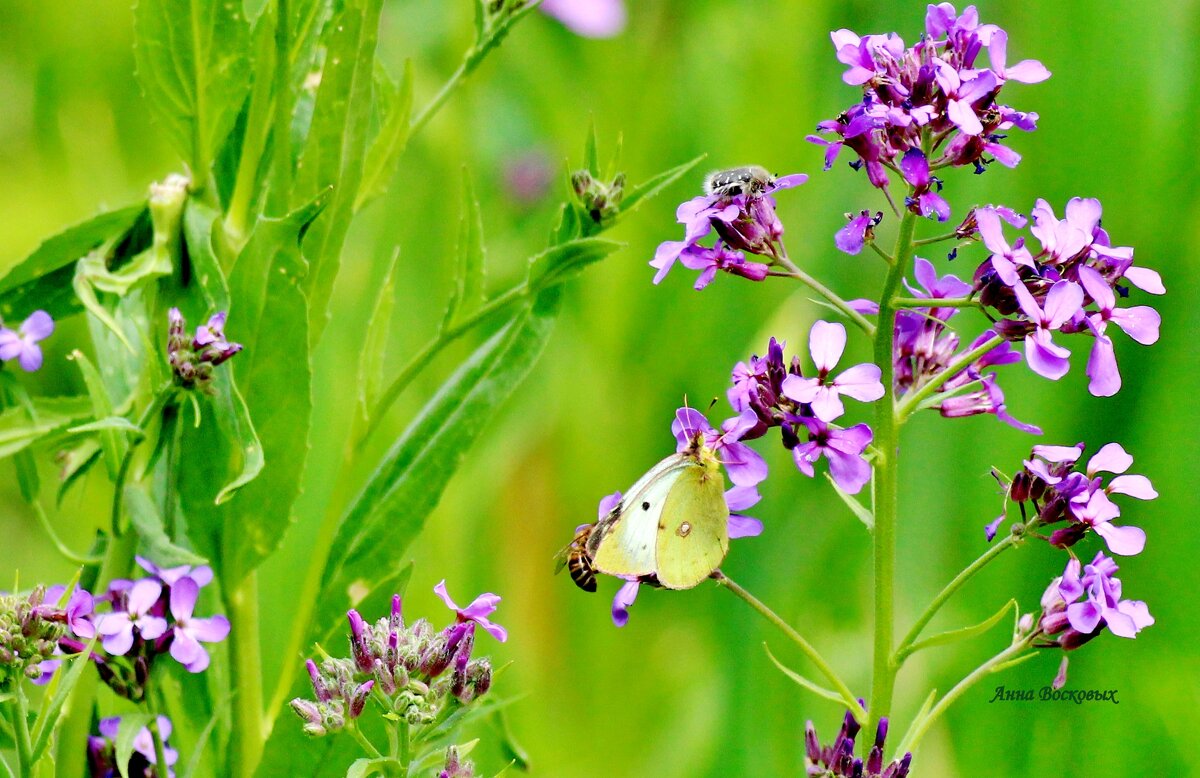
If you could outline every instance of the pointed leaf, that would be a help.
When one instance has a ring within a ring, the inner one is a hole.
[[[590,173],[592,177],[598,179],[601,175],[599,167],[598,158],[597,137],[594,116],[589,122],[589,128],[586,139],[583,160],[583,166]]]
[[[825,475],[835,492],[843,502],[866,527],[869,531],[873,531],[874,527],[874,515],[872,511],[866,507],[850,494],[846,493],[827,472]]]
[[[845,705],[845,701],[839,693],[825,688],[813,682],[782,664],[773,654],[765,642],[763,646],[768,656],[778,669],[788,677],[802,687],[819,696],[840,705]]]
[[[215,152],[230,131],[250,86],[249,27],[242,14],[242,3],[225,0],[138,0],[134,13],[136,74],[151,110],[175,148],[202,182],[207,177]]]
[[[145,713],[124,714],[120,720],[115,746],[117,767],[122,778],[129,778],[128,768],[134,749],[133,742],[140,730],[148,726],[154,717]]]
[[[362,587],[361,579],[389,572],[421,529],[471,444],[480,436],[485,422],[515,390],[542,351],[559,308],[557,291],[548,291],[533,304],[520,307],[509,324],[476,349],[473,355],[446,381],[381,462],[347,512],[331,550],[317,612],[341,612],[351,590]]]
[[[376,197],[386,192],[407,146],[413,103],[413,91],[414,75],[412,60],[407,59],[398,93],[377,136],[372,143],[366,157],[357,199],[354,208],[356,212]]]
[[[132,525],[140,538],[139,548],[141,555],[151,560],[161,567],[171,567],[183,565],[195,566],[208,564],[208,560],[201,556],[174,543],[166,532],[162,517],[157,507],[142,487],[131,484],[124,488],[124,503]]]
[[[399,249],[393,252],[382,283],[375,286],[378,290],[367,325],[359,360],[358,383],[358,422],[361,430],[367,429],[370,421],[370,412],[378,399],[383,383],[383,370],[395,300],[395,274],[398,267]],[[356,430],[355,437],[359,438],[360,432]]]
[[[600,238],[589,237],[570,241],[550,248],[530,260],[528,282],[530,290],[534,294],[562,284],[574,277],[586,266],[601,260],[616,250],[623,247],[623,244]]]
[[[99,372],[88,357],[79,350],[75,350],[70,356],[79,367],[92,404],[93,416],[97,419],[104,419],[113,416],[113,404]],[[103,432],[99,437],[103,449],[106,467],[111,481],[116,482],[120,465],[125,453],[125,443],[124,438],[117,429],[110,429]],[[76,427],[71,430],[77,433],[80,428]],[[136,425],[130,425],[136,430]]]
[[[653,197],[660,193],[667,187],[685,175],[697,166],[708,155],[700,155],[694,159],[672,169],[659,174],[629,190],[622,200],[620,209],[622,214],[630,212],[638,207],[642,201]]]
[[[91,405],[87,397],[42,397],[31,400],[31,407],[9,407],[0,413],[0,458],[10,456],[30,445],[52,434],[90,417]]]
[[[1007,602],[994,614],[980,623],[967,627],[943,632],[926,639],[917,642],[901,652],[898,658],[902,658],[916,652],[927,648],[954,643],[984,634],[1001,621],[1011,608],[1015,611],[1019,611],[1019,606],[1016,600],[1012,599]]]

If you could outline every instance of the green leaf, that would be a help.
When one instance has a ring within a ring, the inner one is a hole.
[[[351,592],[378,575],[391,571],[420,530],[470,446],[482,432],[485,423],[518,386],[540,354],[548,338],[559,307],[557,290],[550,290],[517,310],[511,322],[479,347],[445,383],[387,453],[345,515],[331,551],[317,613],[342,612]]]
[[[216,150],[229,133],[250,87],[249,27],[242,15],[242,3],[229,0],[138,0],[134,13],[136,74],[151,110],[177,151],[188,164],[201,185],[205,182]]]
[[[208,310],[198,312],[204,317],[218,311],[229,311],[231,303],[229,285],[213,247],[213,226],[216,222],[217,215],[214,210],[194,200],[189,200],[184,210],[183,228],[191,270],[191,281],[198,283]]]
[[[54,681],[56,687],[48,704],[43,710],[31,735],[33,761],[37,762],[45,752],[69,696],[85,670],[91,664],[89,657],[95,644],[94,638],[84,650],[75,656],[64,659],[57,673]]]
[[[374,285],[378,290],[366,328],[366,333],[363,339],[358,371],[358,412],[357,423],[361,429],[355,431],[355,439],[359,438],[361,430],[365,430],[370,420],[370,413],[378,399],[383,385],[383,371],[395,298],[395,274],[398,267],[399,249],[392,254],[382,283]]]
[[[23,318],[37,308],[45,309],[57,319],[79,308],[71,289],[74,262],[99,246],[117,241],[128,232],[146,210],[145,202],[99,214],[46,240],[28,257],[10,269],[0,280],[0,317],[5,321]]]
[[[583,163],[584,168],[588,170],[592,177],[596,179],[600,178],[601,173],[599,168],[596,130],[594,116],[589,120],[589,128],[585,144]]]
[[[620,208],[622,215],[632,211],[638,207],[642,201],[654,197],[660,193],[667,187],[688,173],[704,160],[707,155],[700,155],[692,160],[655,176],[630,190],[623,197]]]
[[[120,431],[141,434],[141,429],[124,417],[118,416],[110,416],[96,421],[67,428],[67,434],[79,434],[100,431]]]
[[[139,547],[141,555],[148,558],[160,567],[173,567],[183,565],[195,566],[208,564],[208,560],[189,550],[175,544],[166,533],[162,517],[153,501],[143,488],[131,483],[124,488],[124,503],[132,524],[140,539]]]
[[[0,413],[0,458],[11,456],[26,447],[91,416],[91,404],[87,397],[43,397],[31,400],[30,407],[10,407]]]
[[[121,716],[115,745],[117,768],[122,778],[129,778],[128,771],[128,766],[134,750],[133,742],[138,733],[150,723],[154,717],[146,713],[134,713]]]
[[[74,350],[70,356],[79,367],[92,404],[93,416],[97,419],[104,419],[113,416],[113,404],[99,372],[88,357],[79,350]],[[110,480],[116,482],[121,462],[125,453],[125,440],[118,430],[113,429],[105,431],[99,436]],[[71,431],[78,432],[79,428],[75,427]]]
[[[368,149],[354,210],[359,210],[369,202],[386,191],[407,145],[412,114],[414,73],[411,58],[405,61],[404,72],[397,95],[378,134]]]
[[[474,193],[474,189],[468,169],[463,167],[463,204],[460,218],[456,251],[456,264],[455,285],[441,324],[444,329],[450,327],[460,311],[470,312],[485,302],[485,261],[486,253],[483,237],[482,217],[480,204]]]
[[[1019,604],[1013,599],[1007,602],[994,614],[978,624],[958,629],[943,632],[913,644],[899,653],[898,659],[927,648],[954,643],[984,634],[1001,621],[1005,616],[1011,607],[1015,612],[1019,612]]]
[[[875,520],[873,512],[851,495],[845,492],[832,477],[829,473],[826,473],[826,477],[837,495],[842,501],[866,527],[869,531],[873,531]]]
[[[362,175],[367,134],[369,129],[373,94],[375,53],[382,0],[347,0],[327,26],[326,56],[306,144],[300,159],[293,204],[306,201],[332,186],[333,192],[329,205],[307,232],[302,250],[311,268],[305,286],[310,304],[310,341],[316,343],[326,323],[328,302],[340,264],[340,254],[353,212]]]
[[[528,283],[532,294],[560,285],[573,278],[586,266],[601,260],[624,245],[602,238],[589,237],[577,239],[548,249],[530,260]]]
[[[817,695],[841,706],[845,706],[845,701],[841,694],[823,687],[817,684],[782,664],[773,654],[764,641],[763,647],[770,659],[780,671],[800,686]]]
[[[352,763],[346,773],[346,778],[366,778],[371,775],[387,775],[387,766],[401,766],[397,760],[387,757],[373,759],[361,758]]]

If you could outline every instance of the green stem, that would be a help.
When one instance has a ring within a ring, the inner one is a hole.
[[[882,258],[889,265],[894,264],[894,257],[881,248],[873,239],[867,243],[873,251]]]
[[[115,539],[125,533],[121,525],[121,510],[123,503],[124,485],[132,465],[134,455],[139,444],[147,438],[149,427],[156,417],[162,410],[174,391],[174,387],[169,382],[158,389],[151,402],[144,410],[137,423],[140,434],[132,438],[118,469],[117,479],[114,483],[114,490],[110,521],[110,532]]]
[[[901,423],[909,417],[920,405],[923,401],[931,396],[950,379],[960,373],[976,360],[998,346],[1004,339],[1001,335],[995,334],[975,348],[965,353],[953,362],[938,374],[914,391],[909,393],[898,405],[895,410],[895,415]]]
[[[746,602],[785,634],[791,641],[795,643],[817,668],[830,682],[841,696],[856,719],[861,723],[866,717],[866,712],[858,702],[853,693],[836,672],[808,641],[767,606],[719,570],[711,575],[716,581]]]
[[[411,737],[410,726],[407,720],[402,718],[398,724],[398,735],[399,749],[397,757],[404,770],[405,775],[407,772],[411,758]]]
[[[9,708],[10,722],[14,731],[17,762],[17,774],[23,777],[34,775],[30,737],[28,726],[28,712],[27,701],[19,678],[16,684],[13,704]]]
[[[230,747],[230,775],[252,777],[261,758],[266,737],[263,712],[262,668],[260,641],[257,572],[251,570],[234,590],[228,593],[226,603],[231,623],[230,637],[231,661],[230,666],[231,688],[238,690],[233,702],[233,722]]]
[[[35,499],[32,503],[32,507],[40,525],[58,552],[69,561],[78,565],[96,565],[102,561],[102,557],[81,555],[71,550],[58,536],[48,518],[40,500]]]
[[[991,547],[957,575],[943,588],[918,618],[898,646],[893,662],[898,666],[902,663],[921,633],[944,604],[969,580],[1004,551],[1015,546],[1019,537],[1011,533]],[[1031,528],[1036,525],[1036,519],[1028,526]]]
[[[960,236],[955,232],[945,234],[927,238],[914,240],[913,246],[917,247],[934,244],[948,240],[954,239]]]
[[[371,758],[376,759],[381,759],[383,755],[378,750],[366,737],[352,721],[346,726],[345,730],[351,734],[354,739],[358,742]]]
[[[979,301],[973,297],[951,298],[928,298],[898,297],[893,299],[893,305],[897,308],[955,308],[980,307]]]
[[[414,355],[382,394],[370,414],[368,426],[363,436],[363,442],[367,439],[378,429],[380,421],[409,384],[439,351],[468,332],[483,320],[523,297],[528,291],[528,285],[523,283],[509,289],[486,303],[465,319],[451,327],[442,331]]]
[[[155,764],[165,770],[167,764],[164,741],[158,723],[158,709],[154,699],[154,689],[147,689],[145,696],[147,711],[151,716],[151,720],[148,726],[152,738],[155,755]]]
[[[784,254],[775,258],[776,262],[786,271],[782,274],[773,273],[798,280],[823,297],[832,305],[847,317],[869,337],[874,337],[876,327],[861,314],[850,307],[849,303],[823,284],[793,264]]]
[[[1029,645],[1031,638],[1027,637],[1014,643],[981,665],[961,680],[922,718],[915,720],[895,751],[896,755],[915,751],[924,735],[932,724],[959,698],[985,676],[1018,658]]]
[[[894,344],[895,295],[914,255],[913,243],[917,216],[907,210],[900,222],[894,255],[895,261],[890,268],[880,298],[878,324],[874,340],[874,361],[880,367],[884,396],[876,403],[875,446],[878,450],[875,466],[875,525],[873,533],[874,625],[872,687],[866,731],[874,732],[881,716],[890,714],[896,669],[892,662],[894,623],[895,554],[898,499],[900,424],[895,413]]]

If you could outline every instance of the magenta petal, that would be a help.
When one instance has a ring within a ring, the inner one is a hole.
[[[14,359],[21,354],[23,347],[23,342],[17,332],[4,328],[0,328],[0,360],[7,361]]]
[[[1046,322],[1045,326],[1049,329],[1056,329],[1069,320],[1079,311],[1083,304],[1084,297],[1083,290],[1075,283],[1068,281],[1059,281],[1052,286],[1046,297],[1044,308]]]
[[[1026,360],[1032,370],[1042,376],[1057,381],[1069,371],[1068,351],[1052,342],[1050,334],[1047,330],[1039,330],[1026,336]]]
[[[153,640],[159,638],[167,632],[169,628],[168,622],[163,618],[152,616],[143,616],[136,621],[139,632],[144,639],[149,640]]]
[[[1111,320],[1135,341],[1143,345],[1152,345],[1159,339],[1159,333],[1161,318],[1156,310],[1148,306],[1136,306],[1125,309],[1114,309],[1111,314]]]
[[[815,366],[820,370],[828,371],[836,366],[844,350],[847,338],[845,327],[839,323],[819,320],[812,325],[809,337],[809,349]]]
[[[459,612],[462,617],[476,621],[482,624],[483,620],[497,609],[498,604],[501,600],[500,596],[490,593],[484,593],[475,598],[468,606]]]
[[[194,580],[188,577],[182,577],[176,581],[174,585],[170,587],[170,610],[173,617],[178,621],[186,621],[191,618],[199,595],[199,586]]]
[[[1050,71],[1040,62],[1036,60],[1024,60],[1005,70],[1004,76],[1009,80],[1030,84],[1039,83],[1048,79],[1051,75]]]
[[[626,625],[629,617],[628,610],[636,600],[640,584],[636,580],[625,583],[617,592],[612,603],[612,618],[614,623],[618,628]]]
[[[881,398],[885,392],[880,380],[881,372],[879,367],[871,363],[862,363],[849,368],[838,376],[834,383],[840,393],[864,402],[872,402]]]
[[[740,487],[753,487],[765,480],[768,475],[768,467],[761,455],[745,444],[738,442],[726,445],[723,449],[723,462],[731,482]]]
[[[503,627],[495,623],[483,618],[475,619],[479,625],[499,642],[506,642],[508,635],[507,630]]]
[[[822,386],[817,378],[807,378],[790,373],[782,382],[782,394],[798,403],[811,403],[816,396],[818,391]]]
[[[845,453],[829,447],[826,452],[829,463],[830,473],[834,480],[842,490],[849,494],[857,494],[871,478],[871,466],[859,456]]]
[[[763,523],[757,519],[743,515],[731,514],[728,520],[728,536],[730,540],[735,539],[760,536],[763,531]]]
[[[128,597],[128,612],[132,614],[142,614],[148,612],[157,601],[162,591],[162,584],[156,580],[147,578],[139,580],[131,586]]]
[[[1000,525],[1005,520],[1005,515],[1003,513],[991,522],[986,525],[984,529],[987,542],[991,542],[994,538]]]
[[[457,606],[448,594],[445,581],[444,579],[436,585],[433,590],[436,595],[441,598],[448,608],[457,612],[458,608]]]
[[[43,340],[52,334],[55,327],[54,322],[50,315],[44,310],[37,310],[24,320],[20,327],[20,332],[34,342]]]
[[[1068,606],[1067,611],[1068,620],[1072,627],[1078,631],[1085,634],[1091,633],[1098,626],[1101,616],[1101,609],[1093,602],[1089,600],[1082,602],[1074,603]]]
[[[1089,356],[1086,372],[1090,379],[1089,386],[1089,392],[1095,397],[1107,397],[1115,395],[1120,389],[1123,384],[1111,339],[1104,335],[1098,335]]]
[[[1111,442],[1102,447],[1096,454],[1091,457],[1087,464],[1087,472],[1090,478],[1100,472],[1107,472],[1118,474],[1126,472],[1133,463],[1133,459],[1119,443]]]
[[[750,486],[735,486],[725,492],[725,499],[728,509],[733,512],[747,509],[757,504],[762,498],[756,487]]]
[[[1106,522],[1094,526],[1095,531],[1104,539],[1109,549],[1112,553],[1124,556],[1133,556],[1141,553],[1145,546],[1146,536],[1144,531],[1139,528],[1130,526],[1117,526]]]
[[[544,0],[539,7],[543,12],[556,19],[573,32],[581,36],[592,38],[608,38],[618,35],[626,26],[626,11],[623,0]]]
[[[1124,273],[1123,278],[1138,288],[1149,293],[1161,295],[1166,293],[1160,274],[1152,269],[1137,267],[1128,267]]]
[[[192,635],[197,640],[210,643],[223,641],[228,636],[230,629],[230,623],[224,615],[217,615],[212,617],[190,620],[185,631]]]
[[[1111,494],[1121,494],[1144,500],[1149,500],[1157,498],[1158,494],[1147,477],[1142,475],[1122,475],[1115,478],[1108,484],[1107,491]]]
[[[845,411],[844,405],[840,399],[835,388],[822,386],[817,389],[811,402],[812,411],[817,418],[826,422],[830,422],[841,417]]]
[[[1034,446],[1032,450],[1033,455],[1043,458],[1050,462],[1057,463],[1073,462],[1077,461],[1085,446],[1081,443],[1074,446],[1064,446],[1044,445]]]
[[[947,113],[951,121],[966,135],[977,136],[982,133],[983,128],[972,106],[968,101],[951,99],[947,107]]]
[[[200,672],[208,667],[209,661],[208,653],[198,641],[185,630],[176,631],[174,639],[171,644],[170,653],[172,657],[191,672]]]

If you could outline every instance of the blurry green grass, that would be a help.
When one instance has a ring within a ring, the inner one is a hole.
[[[675,238],[674,206],[700,184],[699,178],[648,205],[616,233],[629,247],[575,282],[551,346],[520,394],[489,426],[410,556],[418,562],[406,608],[413,616],[440,612],[430,587],[444,576],[460,600],[487,589],[505,596],[497,617],[513,634],[507,645],[485,645],[501,663],[512,660],[498,691],[527,696],[511,709],[512,729],[532,756],[537,775],[789,775],[800,765],[804,718],[830,734],[841,712],[793,687],[767,662],[761,642],[803,671],[803,661],[739,603],[711,586],[684,593],[643,592],[624,631],[613,629],[607,612],[612,583],[590,598],[552,572],[551,558],[606,493],[625,487],[671,449],[668,419],[681,399],[723,395],[729,367],[776,335],[798,346],[821,309],[784,284],[753,285],[724,276],[698,295],[682,271],[655,289],[647,263],[658,241]],[[1146,600],[1158,623],[1133,642],[1106,636],[1072,656],[1071,687],[1120,689],[1121,705],[988,704],[994,684],[967,695],[927,739],[919,764],[927,775],[1134,774],[1150,763],[1162,774],[1189,774],[1198,724],[1195,588],[1194,458],[1200,389],[1193,343],[1197,333],[1196,226],[1197,15],[1194,3],[1072,3],[982,3],[983,18],[1010,30],[1012,58],[1038,57],[1055,73],[1045,85],[1011,87],[1012,104],[1041,114],[1041,130],[1011,139],[1025,160],[1017,170],[947,175],[947,193],[959,215],[972,202],[1005,202],[1026,211],[1039,195],[1059,209],[1071,195],[1100,196],[1110,234],[1166,279],[1162,341],[1148,349],[1120,337],[1117,350],[1126,386],[1114,399],[1087,395],[1079,352],[1072,375],[1055,385],[1012,367],[1000,375],[1015,416],[1044,426],[1048,443],[1122,441],[1162,494],[1153,504],[1127,506],[1127,519],[1150,534],[1146,553],[1121,564],[1126,596]],[[633,182],[703,152],[713,167],[748,162],[813,176],[808,184],[779,198],[792,257],[849,297],[872,295],[882,274],[871,256],[838,256],[830,240],[845,211],[882,204],[843,164],[826,174],[804,134],[855,99],[828,44],[828,30],[897,31],[910,41],[922,27],[924,3],[633,0],[630,29],[616,41],[585,42],[537,15],[526,22],[411,148],[389,195],[360,217],[347,248],[335,317],[322,346],[318,403],[331,412],[319,421],[300,525],[264,573],[265,655],[279,660],[272,627],[286,624],[294,574],[330,486],[335,436],[349,414],[366,268],[400,246],[408,283],[400,285],[390,361],[397,366],[431,335],[448,283],[462,164],[471,167],[483,202],[492,283],[499,289],[544,242],[557,194],[529,206],[515,204],[503,186],[505,163],[529,151],[577,160],[588,121],[595,116],[604,155],[623,132],[623,164]],[[86,6],[0,3],[0,159],[1,267],[11,264],[64,224],[131,199],[178,165],[144,113],[133,77],[128,2],[101,0]],[[755,513],[767,523],[764,537],[736,542],[725,568],[809,636],[858,689],[867,689],[869,539],[823,483],[798,476],[782,448],[762,442],[773,471]],[[924,416],[907,428],[898,607],[905,620],[982,547],[982,527],[999,509],[989,465],[1012,469],[1032,440],[988,417],[955,422]],[[418,65],[418,100],[431,95],[469,41],[469,4],[411,0],[387,8],[383,46],[393,73],[411,55]],[[1031,543],[976,579],[938,620],[947,627],[978,620],[1014,593],[1031,609],[1062,557]],[[70,567],[50,551],[6,478],[0,520],[8,538],[0,578],[64,580]],[[918,655],[902,677],[896,713],[906,722],[930,684],[945,689],[1004,640],[1001,630],[965,648]],[[73,494],[58,514],[63,533],[81,548],[100,516],[106,487],[94,482]],[[48,347],[52,366],[31,382],[48,394],[75,390],[78,379],[64,359],[70,324]],[[451,353],[412,386],[389,422],[396,433],[451,367]],[[1039,658],[996,680],[1011,687],[1042,687],[1055,673],[1058,655]],[[968,255],[943,269],[969,276],[979,255]]]

